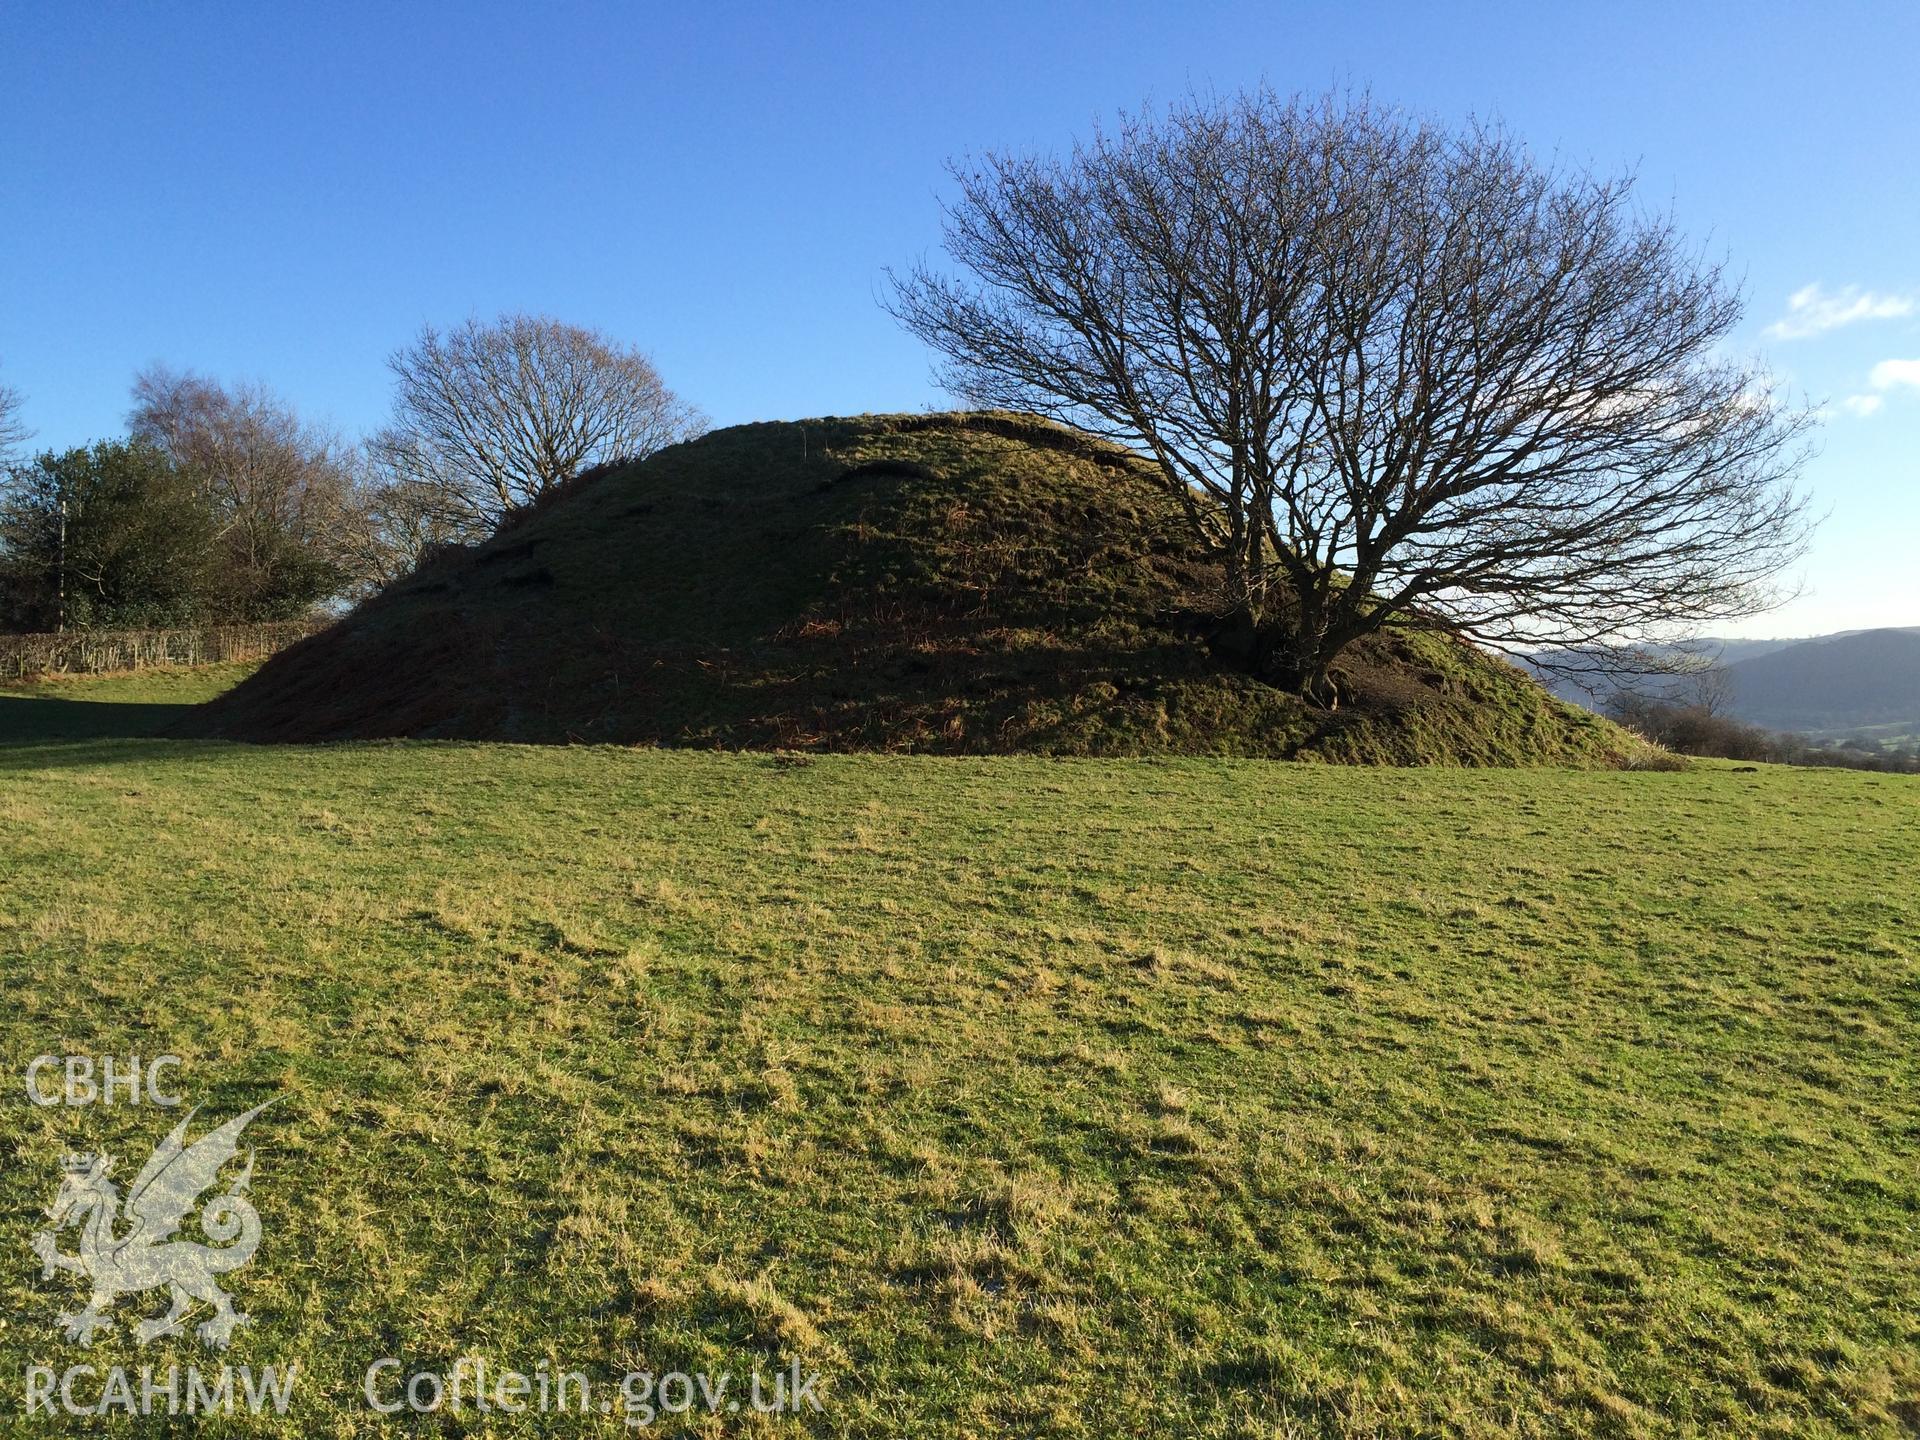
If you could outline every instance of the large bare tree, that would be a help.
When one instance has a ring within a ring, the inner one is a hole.
[[[396,383],[393,421],[370,442],[375,457],[396,483],[433,500],[441,528],[484,535],[514,510],[533,504],[585,469],[604,463],[637,459],[701,431],[704,417],[671,392],[647,357],[596,332],[542,316],[510,313],[487,325],[473,319],[445,333],[427,326],[412,345],[395,353],[388,362]]]
[[[1256,668],[1311,695],[1333,696],[1328,669],[1348,644],[1391,621],[1438,626],[1504,650],[1561,644],[1593,657],[1766,607],[1770,582],[1804,550],[1803,502],[1791,490],[1807,418],[1779,401],[1761,373],[1722,355],[1743,304],[1720,270],[1687,247],[1669,220],[1637,209],[1630,179],[1547,169],[1498,128],[1443,129],[1359,99],[1283,100],[1267,90],[1130,117],[1059,159],[995,153],[950,167],[959,195],[945,210],[945,248],[966,276],[924,265],[893,279],[892,311],[945,357],[943,383],[978,403],[1039,411],[1144,449],[1229,578],[1227,601]]]

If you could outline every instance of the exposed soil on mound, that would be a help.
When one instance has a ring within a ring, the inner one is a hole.
[[[1177,507],[1131,453],[1030,416],[964,414],[867,417],[734,426],[632,465],[592,473],[479,548],[450,550],[185,720],[181,732],[262,742],[414,737],[952,753],[1223,754],[1393,763],[1630,764],[1644,748],[1609,723],[1554,699],[1522,672],[1441,636],[1394,631],[1356,647],[1337,669],[1346,703],[1330,714],[1237,671],[1212,641],[1219,573],[1195,551]]]

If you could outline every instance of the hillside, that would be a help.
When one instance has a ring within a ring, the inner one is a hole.
[[[1777,729],[1817,731],[1907,723],[1920,730],[1920,632],[1885,628],[1800,643],[1728,666],[1732,709],[1745,721]]]
[[[1920,734],[1920,626],[1843,632],[1801,639],[1767,640],[1701,640],[1689,652],[1726,670],[1728,678],[1725,711],[1741,721],[1771,729],[1837,737],[1880,730]],[[1651,694],[1667,694],[1684,703],[1696,686],[1690,677],[1652,674],[1636,678],[1634,687]],[[1542,671],[1542,681],[1563,698],[1586,705],[1604,704],[1615,685],[1602,684],[1598,698],[1573,680]]]
[[[480,548],[448,555],[291,651],[186,723],[186,733],[261,741],[309,741],[392,736],[956,753],[1223,754],[1397,763],[1622,763],[1636,748],[1623,732],[1554,699],[1519,671],[1442,637],[1395,633],[1355,649],[1339,677],[1348,701],[1330,714],[1236,671],[1208,647],[1208,608],[1220,578],[1194,551],[1174,506],[1130,454],[1031,417],[973,414],[836,419],[733,427],[583,482]]]

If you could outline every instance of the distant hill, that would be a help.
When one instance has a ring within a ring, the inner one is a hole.
[[[1884,629],[1851,633],[1800,642],[1728,665],[1731,688],[1729,710],[1741,719],[1770,729],[1827,732],[1909,723],[1920,729],[1920,629]]]
[[[1723,708],[1736,718],[1769,729],[1838,736],[1889,729],[1902,733],[1920,733],[1920,627],[1892,627],[1792,640],[1704,640],[1694,652],[1726,670],[1728,689]],[[1554,692],[1580,703],[1604,705],[1612,686],[1601,686],[1597,697],[1570,681],[1543,674]],[[1685,697],[1691,682],[1681,677],[1650,675],[1633,682],[1639,690]]]
[[[1440,635],[1390,632],[1355,646],[1338,667],[1346,702],[1330,713],[1235,669],[1209,643],[1221,575],[1195,548],[1178,509],[1136,455],[1030,416],[951,413],[735,426],[591,478],[480,547],[441,556],[189,718],[184,732],[267,742],[399,736],[838,750],[1307,757],[1346,762],[1611,765],[1646,757],[1645,747],[1614,725],[1555,699],[1520,670]]]

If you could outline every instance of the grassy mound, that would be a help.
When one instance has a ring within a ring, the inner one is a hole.
[[[398,736],[957,753],[1213,754],[1395,763],[1619,765],[1633,759],[1637,744],[1619,730],[1553,698],[1521,672],[1439,636],[1396,632],[1355,648],[1338,676],[1350,700],[1331,714],[1238,672],[1208,648],[1208,614],[1220,577],[1194,548],[1175,506],[1134,455],[1028,416],[957,414],[764,423],[722,430],[636,465],[593,475],[481,547],[444,556],[320,635],[293,648],[187,723],[195,734],[296,741]]]

